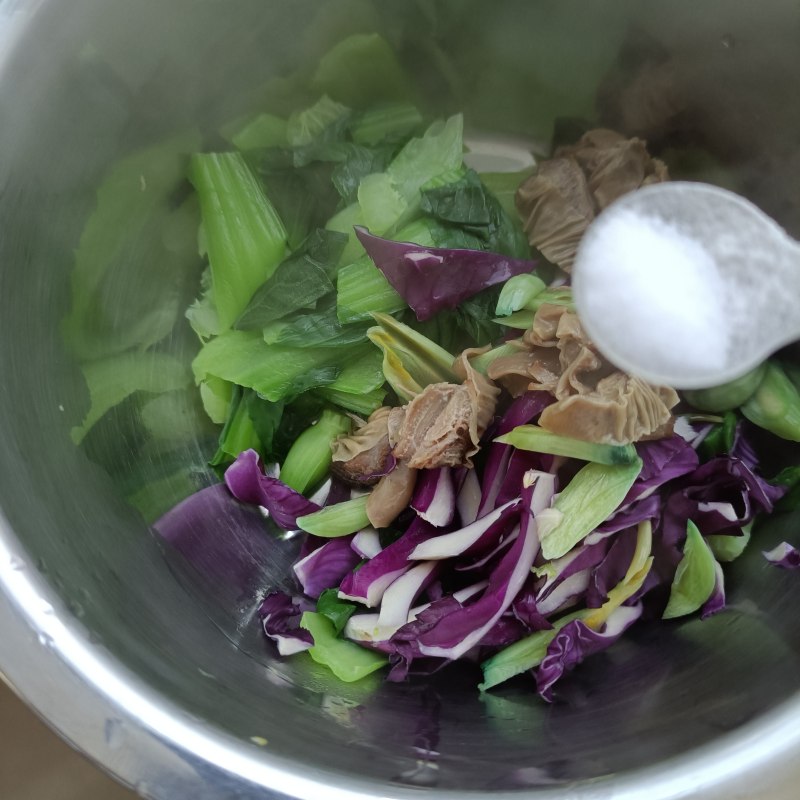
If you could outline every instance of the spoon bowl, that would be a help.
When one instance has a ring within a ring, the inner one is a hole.
[[[800,246],[775,222],[754,205],[735,193],[705,183],[669,182],[646,187],[619,198],[594,221],[581,241],[573,271],[573,296],[583,324],[601,352],[618,367],[653,383],[683,389],[697,389],[721,385],[748,372],[780,347],[800,337]],[[669,271],[672,247],[684,248],[693,273],[679,272],[676,258],[674,278]],[[659,238],[639,238],[647,230],[656,231]],[[636,271],[634,275],[625,270],[626,257]],[[648,250],[639,247],[638,241],[651,243]],[[709,273],[700,281],[700,270]],[[663,262],[663,273],[655,265]]]

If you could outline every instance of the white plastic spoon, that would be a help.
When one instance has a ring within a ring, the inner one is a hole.
[[[573,296],[583,325],[601,352],[615,365],[654,384],[690,389],[718,386],[744,374],[781,346],[800,338],[800,244],[753,204],[730,191],[702,183],[669,182],[649,186],[621,197],[600,214],[582,238],[573,269]]]

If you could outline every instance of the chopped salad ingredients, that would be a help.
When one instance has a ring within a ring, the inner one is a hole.
[[[335,46],[312,79],[313,104],[281,116],[260,111],[223,132],[230,145],[202,153],[196,135],[165,144],[155,161],[175,173],[179,153],[189,153],[190,196],[175,210],[166,178],[155,203],[131,196],[143,225],[160,231],[175,263],[187,263],[196,242],[206,265],[186,317],[194,333],[193,388],[184,363],[152,347],[159,340],[129,324],[123,341],[99,352],[89,346],[85,298],[77,297],[64,331],[83,367],[92,405],[73,438],[92,444],[92,430],[115,405],[146,394],[140,417],[150,436],[170,437],[180,420],[214,432],[207,456],[218,482],[181,473],[186,500],[168,509],[153,490],[131,496],[156,520],[154,529],[190,560],[203,560],[236,582],[236,548],[269,559],[264,543],[279,528],[300,547],[284,582],[261,599],[257,617],[281,657],[311,658],[348,682],[382,669],[392,682],[430,673],[456,661],[481,664],[481,692],[528,672],[544,701],[556,699],[560,681],[584,660],[614,644],[632,625],[725,609],[725,564],[746,549],[756,517],[799,502],[800,471],[791,466],[770,482],[760,475],[753,433],[800,441],[800,374],[777,357],[731,385],[683,395],[624,373],[597,351],[574,311],[568,273],[584,231],[614,198],[669,177],[666,164],[648,153],[645,143],[605,129],[591,130],[520,175],[478,174],[464,162],[463,118],[459,114],[427,123],[390,48],[380,37],[358,35]],[[144,175],[143,156],[122,163],[99,193],[98,219],[122,218],[131,176]],[[360,57],[372,59],[393,89],[390,103],[376,104],[377,87],[352,81]],[[88,252],[99,222],[89,224],[78,253],[75,292],[89,280]],[[800,565],[797,549],[785,542],[765,553],[766,560],[789,570]],[[147,312],[165,330],[176,321],[174,291],[167,304]],[[514,215],[508,186],[518,187]]]

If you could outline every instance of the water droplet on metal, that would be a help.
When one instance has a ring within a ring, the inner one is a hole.
[[[726,34],[722,36],[721,42],[723,47],[727,49],[733,49],[736,45],[736,41],[734,37],[730,34]]]
[[[203,669],[198,667],[197,670],[200,675],[204,677],[212,680],[216,680],[216,676],[215,676],[211,673]]]
[[[122,747],[126,738],[125,725],[123,721],[119,719],[111,718],[106,721],[104,730],[105,740],[110,748],[115,749]]]
[[[23,571],[26,567],[26,563],[20,558],[16,557],[12,557],[10,561],[10,565],[11,569],[17,571]]]
[[[37,636],[38,641],[41,646],[48,648],[52,648],[54,644],[52,637],[48,634],[43,632],[39,632]]]

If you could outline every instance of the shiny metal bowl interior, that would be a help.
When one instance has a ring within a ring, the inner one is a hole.
[[[114,455],[119,470],[112,476],[70,442],[69,431],[85,410],[86,390],[79,371],[64,353],[58,323],[67,308],[72,255],[103,171],[118,156],[192,123],[211,128],[246,108],[265,79],[308,61],[350,31],[382,29],[412,64],[432,108],[466,111],[470,125],[499,132],[544,135],[526,128],[530,104],[548,101],[561,117],[586,107],[579,93],[587,70],[610,72],[595,121],[647,136],[662,151],[688,136],[727,164],[739,187],[796,236],[800,235],[800,102],[800,10],[795,2],[599,2],[325,2],[101,0],[0,0],[0,585],[0,668],[23,697],[77,746],[145,796],[157,798],[302,798],[517,796],[593,798],[794,797],[800,750],[800,584],[795,576],[767,567],[756,554],[730,571],[730,611],[706,621],[644,628],[575,673],[562,704],[543,706],[523,681],[481,698],[471,670],[447,671],[425,683],[339,686],[305,658],[277,660],[252,619],[260,592],[283,579],[293,545],[267,539],[253,557],[251,591],[238,595],[167,550],[120,495],[120,482],[142,472],[163,475],[165,454],[132,452],[125,436],[126,419],[95,445]],[[651,79],[662,81],[672,109],[619,99]],[[202,470],[208,443],[199,436],[182,444],[180,462]],[[475,53],[448,52],[448,29],[474,36]],[[112,320],[138,286],[137,271],[105,310]],[[790,518],[762,531],[762,542],[772,545],[794,527]],[[418,32],[436,27],[439,52]],[[611,41],[614,61],[602,60]]]

